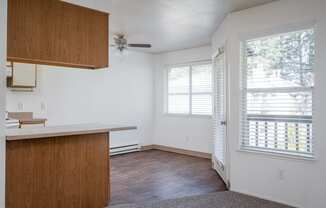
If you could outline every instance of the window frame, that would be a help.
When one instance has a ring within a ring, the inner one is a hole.
[[[173,117],[184,117],[203,118],[207,118],[211,119],[213,116],[214,111],[213,104],[214,87],[213,70],[212,60],[201,60],[203,61],[189,62],[180,64],[176,64],[168,65],[165,67],[164,74],[164,110],[163,114],[164,116]],[[211,74],[211,78],[212,88],[210,93],[203,92],[195,93],[192,92],[192,71],[194,66],[206,65],[209,64],[212,66]],[[178,67],[189,67],[189,93],[173,93],[169,94],[168,90],[169,80],[168,75],[169,77],[169,70],[173,68],[177,68]],[[199,114],[193,114],[192,111],[192,96],[195,95],[211,95],[212,103],[212,113],[211,115]],[[172,94],[179,95],[189,95],[189,113],[169,113],[169,95],[174,95]]]
[[[244,98],[244,94],[257,89],[247,89],[247,84],[242,82],[247,81],[247,77],[245,78],[247,71],[246,54],[245,50],[247,41],[263,38],[266,38],[289,33],[294,32],[298,32],[306,30],[314,30],[315,52],[317,48],[316,43],[317,43],[316,38],[316,26],[315,22],[306,22],[306,23],[294,25],[289,25],[272,29],[272,30],[261,31],[258,33],[252,34],[242,34],[240,40],[240,59],[239,66],[240,70],[239,81],[239,119],[239,134],[238,147],[237,151],[240,152],[258,154],[280,158],[284,158],[301,160],[314,161],[316,160],[316,149],[315,127],[314,121],[315,113],[314,114],[315,106],[314,107],[316,79],[314,75],[314,86],[309,88],[301,87],[296,88],[298,89],[302,89],[302,92],[311,90],[312,100],[312,133],[311,144],[313,149],[311,153],[306,153],[308,154],[293,151],[289,151],[277,149],[265,149],[257,147],[249,147],[243,145],[243,139],[242,128],[244,124],[243,117],[245,113],[243,109],[247,106],[246,101],[248,100]],[[313,69],[313,74],[315,75],[316,64],[315,62]],[[266,91],[270,90],[272,92],[273,90],[269,88]],[[286,91],[290,88],[286,88],[285,91]]]

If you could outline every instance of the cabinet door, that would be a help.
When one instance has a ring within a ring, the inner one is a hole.
[[[87,60],[87,57],[89,53],[88,46],[88,27],[89,21],[87,15],[89,14],[85,8],[75,6],[71,4],[65,3],[60,3],[57,12],[57,18],[59,21],[53,20],[56,22],[53,24],[58,24],[57,29],[49,28],[52,29],[51,33],[55,34],[54,41],[56,44],[55,58],[61,62],[65,62],[74,63],[87,66],[93,67],[95,65]]]
[[[42,22],[44,18],[41,13],[44,0],[8,0],[8,19],[7,42],[7,51],[8,61],[16,61],[12,59],[32,60],[36,60],[40,59],[41,51],[40,45],[42,38],[41,34]]]
[[[12,61],[72,67],[83,68],[102,68],[108,66],[108,14],[57,0],[8,0],[8,60]]]
[[[109,25],[108,19],[108,14],[100,12],[97,12],[93,11],[93,12],[90,25],[91,27],[89,39],[91,41],[90,50],[91,58],[96,68],[103,68],[108,67],[109,47],[108,48],[109,42],[108,43],[109,37],[109,33],[108,29]]]

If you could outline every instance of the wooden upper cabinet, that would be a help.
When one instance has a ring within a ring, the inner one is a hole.
[[[64,2],[57,0],[8,0],[8,16],[7,57],[8,61],[61,66],[95,69],[108,67],[109,49],[109,33],[108,29],[109,25],[109,14]]]

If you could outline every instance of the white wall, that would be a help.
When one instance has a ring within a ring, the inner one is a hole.
[[[213,141],[212,136],[212,120],[209,118],[181,117],[164,115],[164,71],[168,65],[184,63],[211,59],[211,47],[209,46],[184,50],[155,55],[155,61],[156,65],[155,70],[155,101],[154,117],[155,121],[154,138],[154,144],[164,145],[166,146],[202,152],[211,153]]]
[[[230,177],[232,190],[286,203],[295,206],[309,208],[321,208],[325,207],[325,203],[326,184],[324,177],[326,173],[326,142],[325,138],[326,132],[325,126],[326,120],[326,93],[322,91],[326,88],[326,61],[325,57],[326,51],[326,1],[322,0],[315,0],[311,1],[301,0],[282,0],[273,3],[231,14],[226,19],[213,38],[213,48],[217,48],[227,40],[227,49],[229,73],[230,93],[230,108],[228,125],[229,137],[230,160],[231,170]],[[287,28],[288,25],[299,24],[316,21],[316,32],[317,56],[315,71],[316,75],[315,98],[315,136],[316,144],[315,148],[317,155],[316,161],[307,161],[274,157],[259,154],[239,152],[239,116],[240,90],[239,81],[240,75],[239,71],[240,53],[240,41],[239,37],[246,33],[255,33],[267,30],[283,27]],[[279,176],[280,170],[284,171],[284,178],[282,181]]]
[[[91,8],[102,11],[110,13],[111,3],[112,0],[105,0],[107,1],[99,0],[63,0],[63,1],[86,7]]]
[[[34,112],[36,117],[44,117],[48,119],[48,125],[59,125],[97,122],[111,124],[117,124],[136,125],[139,129],[135,131],[112,133],[111,146],[123,145],[132,143],[151,144],[153,133],[152,123],[153,93],[153,55],[137,52],[128,51],[127,56],[120,57],[114,50],[110,50],[109,69],[99,70],[86,70],[47,66],[39,66],[38,75],[38,87],[33,93],[23,92],[13,92],[8,90],[7,95],[7,111],[30,111]],[[98,0],[66,0],[69,2],[88,7],[108,12],[110,9],[110,2]],[[19,103],[23,103],[24,109],[18,108]],[[46,109],[42,109],[42,105],[46,107]]]
[[[48,119],[48,125],[58,125],[97,122],[111,124],[115,124],[138,125],[138,131],[114,133],[111,142],[112,146],[134,142],[140,142],[146,144],[151,144],[152,132],[152,90],[153,86],[152,77],[152,71],[153,67],[152,60],[153,56],[148,54],[130,51],[126,57],[119,57],[115,55],[114,51],[111,51],[109,69],[97,70],[74,69],[48,66],[39,66],[38,75],[38,84],[37,89],[33,92],[15,92],[8,90],[7,97],[7,111],[22,111],[18,107],[21,102],[23,105],[23,111],[31,111],[35,113],[35,117],[44,117]],[[46,110],[42,109],[42,103],[46,105]]]
[[[4,67],[6,63],[5,61],[6,59],[6,24],[7,4],[7,0],[0,0],[0,35],[0,208],[4,208],[5,206],[5,146],[4,125],[4,121],[5,101],[5,73]]]

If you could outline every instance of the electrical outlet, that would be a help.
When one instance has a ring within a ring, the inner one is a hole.
[[[280,169],[278,172],[278,177],[280,181],[284,180],[285,178],[285,174],[284,170]]]
[[[188,143],[189,143],[190,139],[189,136],[186,136],[185,138],[185,142]]]
[[[46,106],[45,102],[41,102],[41,111],[44,112],[46,111]]]

